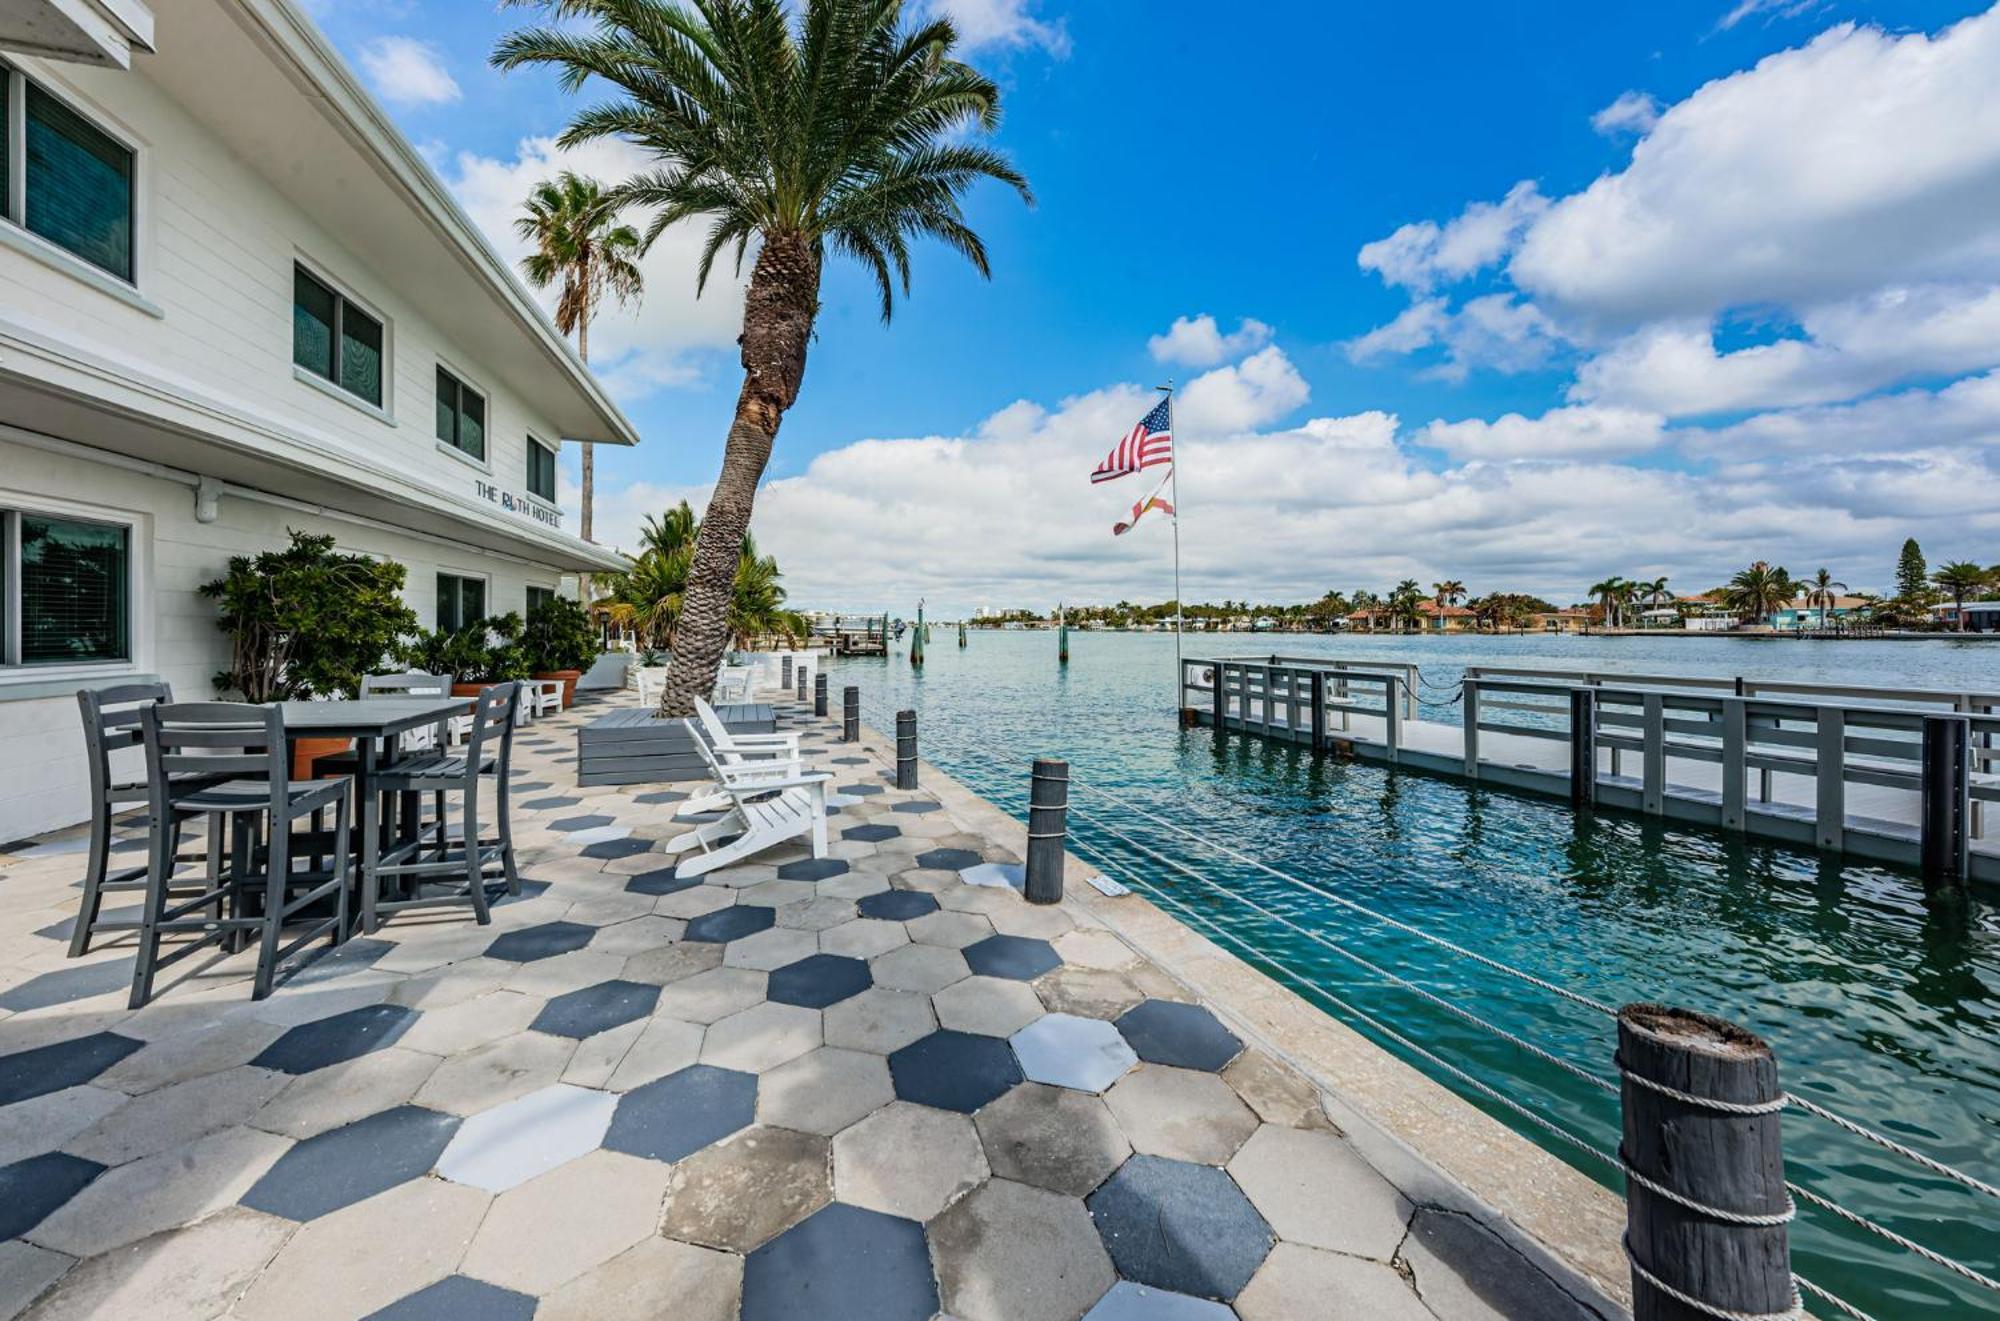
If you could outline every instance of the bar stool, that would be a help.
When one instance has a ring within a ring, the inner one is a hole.
[[[148,870],[147,863],[113,869],[110,864],[113,819],[122,808],[149,803],[149,787],[143,780],[118,780],[113,762],[115,753],[142,746],[141,715],[145,706],[172,701],[171,686],[161,682],[81,690],[76,694],[81,712],[89,777],[90,835],[82,897],[67,953],[72,959],[88,952],[93,934],[139,929],[141,923],[135,919],[101,917],[103,895],[108,892],[144,892]],[[179,856],[179,828],[192,814],[176,813],[171,822],[173,852]]]
[[[255,936],[259,943],[252,998],[268,997],[279,964],[323,933],[335,945],[344,940],[347,926],[349,781],[343,778],[293,782],[281,707],[212,703],[153,703],[141,709],[153,830],[130,1007],[147,1004],[157,972],[213,943],[235,948],[240,937]],[[175,814],[207,814],[211,842],[208,886],[192,896],[172,895],[176,859],[170,847]],[[330,870],[294,872],[291,866],[294,823],[330,806],[335,815]],[[287,944],[279,944],[285,923],[308,906],[332,898],[334,915],[313,923]],[[197,936],[162,955],[162,936],[183,933]],[[227,837],[239,841],[224,863],[221,842]],[[186,787],[187,777],[199,777],[195,787]]]
[[[519,895],[520,885],[511,833],[508,778],[520,685],[511,681],[483,688],[477,698],[463,755],[424,757],[379,769],[368,792],[431,794],[436,805],[435,819],[404,841],[384,851],[362,882],[362,928],[373,934],[383,914],[469,902],[479,925],[490,923],[491,889]],[[482,831],[481,792],[489,784],[495,798],[495,834],[488,838]],[[454,854],[445,803],[452,794],[460,798],[459,848]],[[380,896],[385,881],[412,881],[411,897],[385,900]],[[422,889],[426,883],[464,885],[464,892],[424,897]],[[497,866],[500,876],[489,879],[488,870]]]

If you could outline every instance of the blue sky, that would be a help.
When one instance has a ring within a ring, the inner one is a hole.
[[[1937,542],[1933,555],[2000,560],[1993,498],[1883,508],[1882,491],[1964,485],[1992,472],[2000,406],[1985,374],[2000,366],[2000,150],[1962,83],[1994,50],[1983,5],[1780,0],[1656,5],[1259,3],[1246,24],[1173,0],[931,0],[956,15],[1007,95],[999,141],[1036,186],[1034,210],[994,187],[969,208],[993,255],[990,284],[941,249],[920,256],[914,293],[886,328],[856,271],[834,267],[804,392],[780,435],[758,533],[786,557],[801,601],[862,606],[924,591],[965,604],[1159,593],[1162,538],[1109,540],[1108,525],[1141,490],[1081,489],[1081,476],[1157,380],[1213,376],[1183,410],[1186,531],[1200,555],[1190,594],[1294,596],[1436,574],[1566,596],[1609,572],[1670,573],[1692,590],[1759,555],[1878,588],[1903,534]],[[486,68],[493,38],[532,15],[481,1],[322,0],[319,21],[489,230],[503,229],[510,198],[556,162],[546,143],[574,108],[548,77]],[[736,389],[731,288],[693,305],[689,266],[666,245],[640,316],[604,315],[600,362],[648,443],[600,460],[601,525],[614,541],[644,512],[711,479]],[[909,538],[903,557],[842,528],[856,520]],[[1631,496],[1562,508],[1600,485]],[[1905,144],[1927,125],[1966,142]],[[624,160],[600,151],[578,163],[612,173]]]

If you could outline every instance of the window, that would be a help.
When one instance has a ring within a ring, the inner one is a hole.
[[[131,659],[130,587],[131,556],[130,531],[126,526],[60,518],[29,512],[0,511],[0,542],[7,550],[0,558],[0,621],[6,624],[0,664],[26,666],[122,661]]]
[[[484,461],[485,398],[463,383],[442,366],[437,369],[436,435],[438,440],[457,449],[475,459]]]
[[[383,361],[383,324],[301,267],[295,266],[293,323],[294,365],[378,408],[382,407]]]
[[[529,436],[527,448],[527,488],[529,493],[553,504],[556,499],[556,456],[555,451],[534,438]]]
[[[437,629],[443,632],[456,632],[485,617],[485,582],[481,579],[441,573],[437,575]]]
[[[128,284],[134,280],[135,153],[20,72],[0,64],[0,180],[0,216]]]
[[[556,590],[531,585],[526,588],[525,600],[527,612],[531,613],[553,603],[557,595]]]

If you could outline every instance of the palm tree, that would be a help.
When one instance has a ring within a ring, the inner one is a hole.
[[[1393,589],[1387,603],[1392,622],[1406,630],[1413,629],[1419,625],[1422,617],[1419,607],[1424,598],[1416,580],[1405,579]]]
[[[819,311],[822,268],[829,249],[858,261],[874,278],[887,321],[898,285],[908,294],[912,239],[937,239],[989,275],[985,244],[965,221],[960,196],[981,179],[998,180],[1031,201],[1027,182],[1001,154],[964,136],[967,129],[991,131],[999,125],[1000,93],[995,83],[953,56],[957,31],[940,18],[905,25],[902,0],[508,0],[540,7],[552,24],[503,37],[493,57],[498,67],[554,66],[569,92],[603,84],[608,97],[580,112],[558,141],[567,146],[614,136],[650,153],[655,167],[615,189],[618,200],[652,211],[644,243],[684,220],[707,221],[696,286],[703,288],[717,255],[731,248],[739,271],[754,240],[756,248],[739,339],[744,375],[717,482],[702,525],[661,711],[685,716],[695,696],[711,689],[728,638],[727,609],[756,491],[784,415],[798,396]]]
[[[1966,561],[1947,562],[1931,573],[1930,581],[1950,595],[1953,600],[1957,631],[1965,631],[1964,604],[1967,598],[1988,586],[1988,573],[1977,564]]]
[[[1440,610],[1447,606],[1455,604],[1466,596],[1466,588],[1462,581],[1454,580],[1444,580],[1433,584],[1433,599]]]
[[[1797,594],[1796,585],[1785,570],[1760,560],[1734,575],[1723,591],[1724,602],[1731,609],[1755,619],[1765,619]]]
[[[1847,584],[1833,580],[1828,569],[1822,565],[1806,585],[1805,599],[1808,605],[1819,609],[1819,622],[1822,626],[1829,623],[1833,607],[1840,594],[1848,590]]]
[[[1602,605],[1604,623],[1607,628],[1615,626],[1616,613],[1624,592],[1628,585],[1623,578],[1613,575],[1588,589],[1588,595],[1599,599]]]
[[[607,294],[622,306],[639,298],[644,283],[636,261],[641,246],[637,231],[618,222],[619,202],[596,181],[565,170],[555,180],[538,183],[525,202],[525,213],[515,221],[516,232],[535,247],[521,263],[524,276],[538,289],[559,285],[554,317],[559,333],[576,336],[579,358],[588,363],[590,323]],[[580,536],[587,541],[593,539],[594,445],[581,442]],[[589,575],[580,577],[580,594],[587,604],[591,598]]]
[[[648,516],[641,540],[644,548],[627,571],[609,577],[607,610],[614,620],[629,627],[648,645],[674,647],[679,638],[700,523],[684,500],[661,516]],[[783,607],[787,596],[775,557],[758,554],[753,538],[745,534],[734,575],[726,625],[730,641],[741,648],[759,637],[776,635],[796,642],[810,631],[804,616]]]

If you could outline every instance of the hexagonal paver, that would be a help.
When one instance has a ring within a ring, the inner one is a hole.
[[[610,1093],[557,1083],[473,1116],[460,1126],[437,1162],[438,1173],[449,1180],[498,1194],[600,1146],[620,1099]]]
[[[960,873],[960,878],[965,884],[985,888],[1022,890],[1025,883],[1025,867],[1019,864],[999,863],[982,863],[963,869]]]
[[[104,1165],[65,1153],[47,1152],[0,1167],[0,1232],[9,1240],[24,1235],[65,1204],[106,1169]]]
[[[1310,1132],[1267,1124],[1258,1129],[1229,1162],[1228,1171],[1279,1238],[1313,1247],[1384,1261],[1392,1260],[1404,1238],[1414,1209],[1385,1178],[1343,1140],[1325,1132]]]
[[[1111,1262],[1080,1200],[1005,1179],[993,1179],[945,1210],[928,1228],[938,1269],[944,1308],[962,1321],[1018,1321],[1022,1318],[1075,1318],[1115,1282]]]
[[[542,1298],[536,1321],[602,1321],[617,1317],[669,1317],[694,1321],[736,1318],[741,1296],[742,1258],[736,1255],[654,1236],[646,1239],[606,1263],[583,1274]]]
[[[761,1075],[757,1114],[760,1123],[829,1136],[833,1135],[895,1099],[886,1059],[879,1055],[828,1046],[817,1049]]]
[[[837,786],[838,792],[849,795],[866,797],[880,794],[884,792],[883,786],[867,782],[857,782],[849,784]]]
[[[863,897],[857,904],[858,913],[865,918],[901,922],[917,918],[938,911],[939,906],[934,896],[926,893],[904,890],[891,890]]]
[[[1340,1300],[1334,1318],[1365,1318],[1369,1321],[1425,1321],[1439,1314],[1423,1304],[1403,1274],[1389,1265],[1283,1242],[1276,1247],[1235,1301],[1243,1321],[1286,1321],[1324,1306],[1328,1299]]]
[[[848,862],[834,858],[809,859],[782,864],[777,870],[779,879],[815,882],[846,874],[850,869]]]
[[[1213,1074],[1149,1064],[1130,1073],[1107,1092],[1104,1097],[1135,1149],[1141,1153],[1217,1165],[1225,1164],[1259,1126],[1256,1117],[1226,1085]]]
[[[689,919],[684,940],[722,943],[765,930],[775,924],[776,910],[765,906],[735,904]]]
[[[597,860],[611,860],[628,857],[647,852],[653,848],[655,840],[628,836],[612,840],[605,840],[587,845],[581,851],[581,856]]]
[[[641,804],[656,805],[683,801],[690,797],[688,793],[676,790],[657,790],[634,795],[634,801]]]
[[[1087,1199],[1088,1208],[1119,1275],[1129,1280],[1195,1296],[1232,1300],[1245,1287],[1273,1247],[1272,1231],[1226,1173],[1218,1168],[1136,1154]]]
[[[303,1074],[378,1050],[394,1043],[417,1019],[416,1011],[399,1005],[381,1004],[364,1006],[291,1028],[249,1062],[255,1066],[293,1074]]]
[[[819,946],[821,950],[864,959],[872,958],[911,942],[902,924],[858,918],[820,933]]]
[[[915,863],[919,868],[958,871],[978,865],[984,860],[976,851],[960,848],[938,848],[916,854]]]
[[[146,1042],[111,1032],[101,1032],[0,1056],[0,1105],[10,1105],[91,1081],[112,1066],[145,1046]]]
[[[966,947],[963,951],[968,963],[976,974],[1027,981],[1061,966],[1061,958],[1046,940],[997,934]]]
[[[557,1167],[497,1197],[466,1250],[459,1269],[491,1282],[539,1296],[656,1234],[661,1204],[673,1172],[659,1163],[599,1149]]]
[[[898,1097],[905,1100],[969,1114],[981,1108],[1023,1080],[1018,1063],[1005,1040],[942,1029],[899,1050],[888,1058]]]
[[[788,1129],[756,1126],[687,1158],[676,1166],[660,1229],[670,1238],[735,1252],[748,1253],[830,1202],[829,1145],[825,1137]]]
[[[580,798],[564,796],[553,796],[526,800],[519,805],[525,809],[537,811],[554,810],[575,806],[581,802]],[[523,788],[517,784],[516,788]]]
[[[292,1146],[240,1199],[246,1207],[298,1221],[309,1221],[427,1173],[436,1163],[462,1122],[457,1116],[406,1104],[319,1134]]]
[[[704,878],[700,876],[683,877],[678,875],[675,867],[670,866],[640,873],[629,878],[624,887],[627,892],[646,895],[662,896],[693,888],[703,883]]]
[[[537,1298],[463,1275],[450,1275],[370,1314],[364,1321],[531,1321],[535,1313]]]
[[[728,942],[723,966],[769,972],[797,961],[818,951],[818,940],[815,932],[776,926]]]
[[[128,957],[53,970],[25,980],[0,993],[0,1010],[22,1012],[64,1004],[129,989],[132,979],[132,959]],[[288,984],[296,984],[299,974],[295,974]]]
[[[822,1021],[818,1010],[766,1001],[711,1024],[704,1037],[701,1058],[704,1063],[756,1073],[773,1068],[822,1045]]]
[[[942,804],[925,800],[913,800],[894,804],[892,810],[899,813],[915,815],[932,813],[942,810]]]
[[[928,996],[878,986],[823,1011],[825,1042],[830,1046],[889,1054],[935,1031],[938,1025]]]
[[[888,1213],[929,1220],[952,1201],[987,1178],[989,1169],[976,1129],[964,1116],[906,1102],[897,1102],[876,1111],[833,1137],[832,1149],[835,1194],[842,1201]]]
[[[1016,1088],[980,1111],[975,1120],[989,1163],[996,1175],[1074,1196],[1082,1196],[1093,1190],[1133,1152],[1101,1097],[1030,1082]]]
[[[907,1220],[835,1202],[747,1256],[745,1261],[741,1321],[795,1321],[800,1317],[866,1318],[870,1321],[926,1321],[938,1311],[938,1296],[922,1225]]]
[[[1028,1080],[1096,1093],[1104,1092],[1137,1063],[1137,1056],[1113,1026],[1101,1020],[1062,1014],[1048,1014],[1015,1034],[1010,1042]]]
[[[746,969],[715,967],[674,981],[665,987],[657,1007],[658,1012],[688,1022],[703,1024],[713,1023],[763,1002],[769,974]]]
[[[841,833],[841,839],[857,842],[877,843],[899,837],[901,833],[900,828],[879,822],[845,828]]]
[[[1044,1007],[1032,988],[1021,982],[982,976],[972,976],[948,986],[932,998],[941,1025],[948,1029],[997,1037],[1010,1037],[1044,1015]]]
[[[614,821],[613,817],[601,814],[585,814],[555,820],[549,823],[549,828],[560,832],[571,833],[592,830],[612,825]]]
[[[650,1015],[660,997],[660,986],[623,980],[612,980],[551,998],[531,1025],[533,1030],[571,1038],[586,1038]]]
[[[831,954],[816,954],[777,969],[770,974],[767,993],[769,999],[777,1003],[821,1009],[858,994],[873,985],[868,965],[860,960]]]
[[[1227,1306],[1210,1299],[1197,1298],[1129,1281],[1120,1281],[1083,1317],[1083,1321],[1236,1321],[1236,1313]]]
[[[758,1083],[754,1075],[698,1063],[636,1088],[617,1099],[616,1111],[602,1141],[605,1148],[665,1162],[675,1162],[753,1123]]]
[[[486,957],[519,963],[539,961],[582,949],[596,935],[596,928],[584,924],[564,921],[555,921],[506,932],[494,940],[485,951]]]
[[[1143,1061],[1214,1072],[1226,1067],[1242,1050],[1242,1042],[1202,1006],[1171,1001],[1148,999],[1117,1018],[1117,1027]]]
[[[896,989],[933,994],[969,976],[970,970],[958,950],[933,945],[907,944],[875,958],[870,965],[876,984]]]

